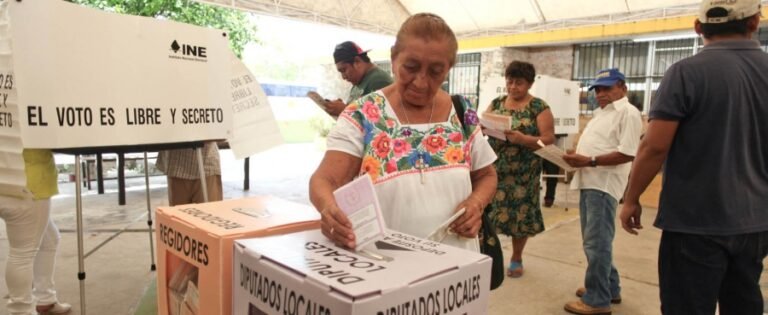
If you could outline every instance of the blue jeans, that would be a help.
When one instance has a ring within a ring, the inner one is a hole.
[[[585,277],[586,292],[582,297],[583,302],[594,307],[609,307],[611,298],[620,296],[619,274],[612,262],[612,243],[615,233],[615,220],[617,200],[607,193],[602,191],[591,189],[581,189],[580,194],[580,217],[584,251],[586,255],[588,264]]]
[[[763,261],[768,253],[768,231],[756,233],[735,235],[698,235],[663,231],[661,239],[659,253],[659,278],[662,314],[683,315],[714,314],[718,302],[721,315],[762,315],[764,304],[759,282],[763,267]]]

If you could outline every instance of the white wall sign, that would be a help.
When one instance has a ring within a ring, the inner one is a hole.
[[[579,83],[575,81],[566,80],[543,75],[538,75],[530,91],[531,94],[545,100],[550,107],[554,117],[554,126],[556,134],[575,134],[579,132]]]
[[[283,143],[283,139],[265,93],[253,75],[235,55],[231,52],[231,78],[230,83],[233,118],[233,131],[228,141],[236,158],[241,159],[276,146]]]
[[[229,94],[230,68],[230,53],[225,32],[165,20],[116,14],[97,10],[59,0],[37,0],[33,1],[8,1],[15,87],[18,91],[19,121],[24,148],[66,148],[166,143],[227,138],[232,124],[232,99]]]

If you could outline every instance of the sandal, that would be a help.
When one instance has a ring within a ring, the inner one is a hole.
[[[66,303],[55,302],[55,303],[47,305],[38,305],[35,310],[41,315],[58,315],[69,314],[71,310],[72,306],[70,304]]]
[[[522,276],[523,274],[523,268],[522,261],[510,261],[510,263],[507,269],[507,276],[513,278],[518,278]]]

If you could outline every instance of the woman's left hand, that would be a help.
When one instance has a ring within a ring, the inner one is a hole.
[[[507,130],[505,131],[504,131],[507,141],[513,144],[522,144],[525,134],[517,130]]]
[[[454,221],[450,226],[450,230],[459,235],[466,238],[473,238],[477,237],[482,223],[482,214],[484,210],[484,207],[480,200],[475,197],[468,197],[456,207],[455,211],[458,211],[463,208],[465,209],[465,213]]]

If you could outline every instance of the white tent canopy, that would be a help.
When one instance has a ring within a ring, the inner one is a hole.
[[[581,25],[606,24],[654,18],[696,14],[700,0],[498,0],[301,0],[196,0],[196,1],[230,7],[261,14],[306,20],[368,31],[381,34],[394,34],[404,20],[413,13],[430,12],[441,15],[461,38],[536,31]]]

